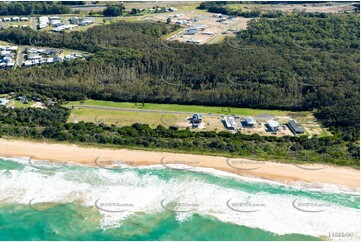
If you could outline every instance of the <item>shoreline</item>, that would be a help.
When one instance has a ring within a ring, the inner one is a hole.
[[[229,158],[217,156],[186,154],[156,151],[152,151],[121,149],[83,147],[75,145],[56,143],[44,143],[32,141],[12,140],[0,139],[0,156],[12,158],[23,157],[30,157],[35,160],[45,160],[55,162],[72,162],[90,166],[108,167],[110,165],[144,166],[155,165],[163,165],[165,168],[179,170],[189,169],[189,166],[214,169],[248,177],[259,178],[278,182],[286,184],[299,181],[311,183],[323,183],[337,185],[343,185],[358,191],[360,187],[360,171],[352,168],[344,167],[336,167],[322,164],[302,165],[280,163],[269,161],[259,161],[242,158]]]

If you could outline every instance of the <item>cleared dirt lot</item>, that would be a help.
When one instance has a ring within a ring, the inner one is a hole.
[[[171,23],[175,24],[179,24],[183,29],[172,36],[168,36],[167,40],[170,41],[188,42],[193,40],[197,44],[202,44],[215,43],[219,41],[223,39],[222,36],[235,36],[236,32],[247,28],[247,22],[252,19],[248,18],[237,17],[233,18],[227,18],[227,16],[219,17],[214,17],[214,14],[208,12],[197,10],[191,10],[187,11],[178,11],[170,13],[154,14],[149,15],[145,16],[139,18],[139,20],[151,21],[156,22],[165,22],[169,18],[171,19]],[[187,34],[187,29],[196,28],[200,26],[205,26],[200,29],[194,34]],[[218,41],[213,41],[217,39]]]

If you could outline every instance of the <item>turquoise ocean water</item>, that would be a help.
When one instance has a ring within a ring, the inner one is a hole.
[[[290,186],[258,179],[242,177],[210,169],[172,170],[157,166],[108,170],[103,168],[70,165],[58,166],[34,166],[25,159],[9,159],[1,158],[0,163],[0,240],[319,240],[342,233],[353,238],[358,238],[360,225],[359,214],[360,195],[346,188],[329,185],[298,183]]]

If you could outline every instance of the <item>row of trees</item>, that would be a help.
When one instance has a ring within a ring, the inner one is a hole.
[[[214,1],[210,2],[203,2],[196,8],[201,9],[209,11],[207,12],[218,13],[228,15],[239,16],[247,18],[255,18],[259,17],[266,18],[276,18],[288,15],[290,14],[288,13],[278,10],[274,11],[261,11],[257,9],[256,10],[246,11],[242,10],[241,5],[238,6],[240,7],[235,9],[234,4],[238,3],[239,4],[249,4],[246,2],[241,2]],[[322,13],[316,12],[300,12],[295,10],[291,13],[294,15],[300,15],[298,14],[306,15],[309,17],[317,17],[326,18],[328,14],[321,12]],[[285,2],[272,1],[268,2],[259,1],[257,2],[250,2],[250,4],[281,4],[279,3],[286,4],[308,4],[311,2],[295,1],[289,2],[285,1]],[[354,4],[354,9],[355,13],[359,12],[360,7],[359,4]],[[228,4],[232,4],[232,7],[228,6]],[[313,3],[317,3],[317,1],[313,1]],[[323,2],[318,2],[321,3]]]
[[[248,135],[236,133],[208,131],[196,132],[187,130],[180,130],[175,127],[166,128],[160,125],[153,129],[145,124],[135,124],[121,128],[107,125],[81,122],[77,123],[66,123],[70,113],[68,109],[55,106],[48,109],[19,108],[11,109],[0,107],[0,137],[9,135],[18,137],[87,143],[93,143],[119,145],[128,147],[160,149],[167,149],[212,154],[226,154],[232,156],[250,156],[256,158],[262,158],[284,160],[291,160],[295,162],[320,162],[359,167],[359,152],[358,147],[334,137],[315,138],[309,139],[305,136],[298,137],[288,136],[278,138],[270,136],[263,137],[256,134]]]
[[[62,4],[58,2],[46,1],[43,2],[39,1],[35,2],[35,1],[20,2],[16,1],[12,1],[8,2],[0,2],[0,15],[23,15],[46,14],[67,14],[71,12],[71,10],[69,7]]]
[[[265,17],[266,18],[275,18],[283,16],[285,14],[281,11],[271,11],[264,13],[258,10],[246,11],[242,11],[241,7],[240,9],[234,9],[227,6],[228,3],[230,3],[234,4],[234,2],[224,2],[215,1],[213,2],[203,2],[197,7],[198,9],[207,10],[208,12],[217,13],[228,15],[239,16],[247,18]]]

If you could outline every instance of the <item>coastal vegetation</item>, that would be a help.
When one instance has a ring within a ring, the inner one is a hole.
[[[287,160],[290,152],[304,157],[311,156],[313,161],[352,165],[359,165],[359,92],[359,17],[355,14],[340,14],[310,15],[304,12],[290,16],[279,16],[273,19],[252,20],[247,30],[241,31],[236,38],[226,38],[221,44],[207,45],[194,45],[165,42],[161,37],[177,29],[176,25],[161,23],[140,23],[120,22],[91,28],[82,32],[47,33],[24,28],[0,30],[0,40],[22,45],[46,46],[79,50],[94,53],[86,59],[41,67],[0,70],[0,93],[36,94],[53,98],[60,103],[68,101],[80,101],[88,98],[118,102],[183,104],[264,109],[291,111],[313,111],[318,119],[333,133],[333,137],[262,137],[258,135],[233,134],[226,132],[193,132],[189,130],[179,130],[175,127],[165,128],[160,126],[154,129],[142,124],[135,124],[129,127],[119,127],[80,122],[76,124],[66,123],[66,119],[57,119],[48,123],[26,123],[26,115],[48,116],[47,112],[55,111],[65,117],[70,112],[57,106],[39,112],[28,109],[1,110],[1,127],[3,135],[117,145],[121,146],[168,149],[240,156],[252,156]],[[321,154],[328,158],[322,159]]]
[[[284,161],[314,163],[314,162],[359,167],[359,148],[354,144],[343,140],[335,136],[330,136],[318,138],[314,137],[310,139],[305,136],[285,136],[281,137],[267,136],[261,136],[257,134],[249,135],[238,133],[207,131],[194,132],[189,129],[180,129],[176,127],[166,128],[160,125],[153,129],[146,124],[135,123],[130,126],[118,127],[114,125],[96,124],[92,122],[66,123],[71,110],[62,107],[54,106],[47,109],[19,108],[11,109],[0,107],[0,137],[7,136],[51,140],[76,143],[112,145],[142,149],[149,149],[168,150],[179,152],[219,155],[238,157],[250,157],[256,159],[270,159]]]

